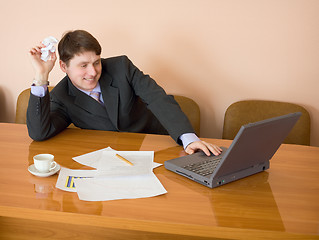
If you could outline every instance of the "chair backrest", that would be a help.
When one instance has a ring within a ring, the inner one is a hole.
[[[174,97],[180,106],[182,110],[186,115],[189,119],[197,135],[199,136],[200,132],[200,112],[199,107],[196,102],[189,98],[183,96],[179,96],[175,95]],[[18,97],[17,101],[16,110],[16,116],[15,123],[25,124],[26,122],[26,114],[29,100],[30,96],[30,88],[28,88],[21,92]],[[48,90],[50,91],[54,88],[52,87],[48,87]],[[75,127],[72,123],[69,127]]]
[[[19,95],[17,101],[16,110],[16,114],[15,123],[25,124],[26,122],[26,114],[29,101],[30,95],[30,88],[23,90]],[[48,89],[50,91],[54,88],[49,86]]]
[[[188,118],[190,121],[197,135],[200,136],[200,109],[197,103],[191,99],[187,97],[176,95],[174,95],[174,97],[176,101],[180,106],[182,110]]]
[[[269,101],[257,100],[247,100],[233,103],[227,109],[225,113],[224,121],[223,136],[221,136],[225,139],[234,139],[241,126],[245,124],[262,120],[294,112],[301,112],[302,115],[284,142],[285,143],[305,145],[310,145],[310,117],[308,111],[304,108],[296,104],[289,103],[283,102]]]

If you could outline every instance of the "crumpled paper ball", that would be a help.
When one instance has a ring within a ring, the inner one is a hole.
[[[46,38],[41,42],[45,45],[45,47],[41,49],[41,59],[46,62],[47,61],[49,60],[50,56],[50,52],[52,52],[52,53],[56,51],[55,44],[59,43],[57,42],[59,41],[55,38],[51,36]]]

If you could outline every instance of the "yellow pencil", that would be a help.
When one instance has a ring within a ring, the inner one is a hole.
[[[118,154],[116,154],[116,158],[117,157],[120,159],[133,166],[133,163],[129,161],[123,157]]]

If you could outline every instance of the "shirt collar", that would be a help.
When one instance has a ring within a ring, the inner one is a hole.
[[[99,82],[98,82],[95,88],[91,91],[86,91],[79,88],[78,89],[88,95],[91,93],[89,92],[94,92],[92,91],[101,93],[101,90]]]

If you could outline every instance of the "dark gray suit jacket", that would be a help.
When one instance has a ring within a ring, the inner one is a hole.
[[[38,141],[47,139],[59,133],[72,123],[76,126],[83,129],[90,129],[131,132],[165,134],[170,134],[173,139],[180,144],[179,137],[185,133],[195,133],[189,121],[172,96],[166,94],[164,90],[152,79],[147,75],[143,74],[126,56],[120,56],[106,59],[102,59],[102,73],[99,81],[104,102],[105,107],[98,103],[98,102],[75,87],[67,76],[58,83],[51,92],[42,97],[38,97],[31,94],[27,112],[27,121],[28,131],[31,138]]]

